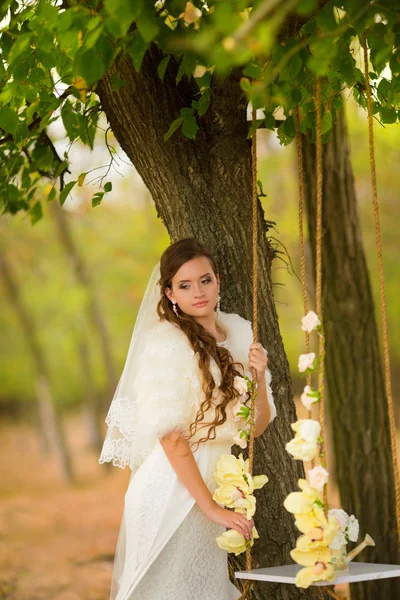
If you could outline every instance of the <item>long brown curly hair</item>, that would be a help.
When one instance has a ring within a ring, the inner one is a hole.
[[[213,393],[215,386],[215,381],[210,371],[210,356],[214,359],[221,371],[221,382],[219,387],[223,398],[221,402],[215,406],[215,418],[207,433],[207,437],[202,437],[195,443],[199,444],[216,438],[216,427],[222,425],[227,420],[226,411],[227,405],[237,399],[239,395],[233,384],[235,376],[243,376],[234,365],[239,365],[243,368],[242,363],[235,362],[228,349],[218,346],[216,338],[191,316],[179,310],[178,316],[174,313],[171,302],[164,293],[166,288],[172,289],[172,279],[183,264],[197,257],[206,257],[210,263],[215,275],[220,274],[215,260],[211,253],[201,242],[194,238],[184,238],[170,245],[163,253],[160,260],[160,278],[161,298],[157,306],[157,312],[161,321],[166,320],[178,326],[186,335],[194,352],[199,355],[199,367],[203,375],[203,383],[202,387],[205,397],[198,411],[194,422],[190,424],[188,437],[182,435],[188,442],[198,430],[205,427],[210,423],[200,424],[204,419],[206,411],[211,407]],[[244,402],[248,401],[250,393]]]

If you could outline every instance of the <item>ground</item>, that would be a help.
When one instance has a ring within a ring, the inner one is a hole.
[[[84,425],[78,417],[67,419],[68,442],[72,448],[74,465],[77,473],[77,484],[73,486],[63,483],[58,475],[55,461],[41,453],[36,431],[27,425],[3,425],[0,431],[3,449],[0,465],[1,492],[0,504],[0,599],[16,600],[108,600],[113,559],[123,507],[124,495],[129,479],[129,469],[122,470],[114,467],[110,469],[97,463],[97,455],[84,446]]]
[[[88,447],[85,433],[86,427],[82,417],[75,415],[65,419],[67,439],[71,451],[77,482],[73,485],[64,483],[59,474],[55,460],[42,452],[36,430],[27,424],[0,423],[0,437],[2,441],[2,454],[0,460],[0,600],[109,600],[110,582],[114,555],[130,471],[98,464],[98,454]],[[337,489],[331,485],[330,500],[334,506],[339,506]],[[304,418],[303,408],[298,406],[298,417]],[[337,591],[344,592],[344,586],[338,586]]]

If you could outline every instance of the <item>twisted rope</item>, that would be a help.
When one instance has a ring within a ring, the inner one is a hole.
[[[255,128],[252,135],[252,268],[252,287],[253,309],[252,317],[253,343],[258,343],[258,280],[257,225],[257,152],[256,137],[257,129]],[[257,387],[256,382],[257,371],[253,366],[252,371],[253,392],[250,403],[250,437],[248,454],[249,462],[249,471],[251,475],[253,471],[254,443],[255,421],[255,400]],[[238,600],[245,600],[254,584],[255,583],[247,579],[244,584],[242,594]],[[246,547],[246,568],[248,571],[252,570],[252,566],[251,547]],[[252,111],[252,126],[255,127],[256,117],[256,110],[253,106]]]
[[[298,173],[298,199],[299,197],[298,208],[299,236],[300,244],[300,264],[301,284],[303,303],[304,316],[308,313],[307,283],[306,272],[305,246],[304,239],[304,230],[303,226],[304,218],[304,176],[303,155],[299,108],[296,104],[294,115],[295,116],[296,132],[297,167]],[[310,353],[310,335],[306,330],[305,335],[305,345],[306,353]],[[311,387],[311,373],[307,373],[306,378],[306,384]],[[312,419],[312,411],[308,409],[307,414],[308,419]],[[312,459],[311,464],[313,469],[315,465],[315,459]]]
[[[369,77],[368,60],[368,52],[365,32],[361,41],[364,53],[364,70],[366,89],[368,120],[369,142],[369,150],[372,188],[372,198],[375,228],[376,246],[378,259],[380,290],[381,317],[382,325],[384,360],[385,383],[389,420],[391,449],[394,474],[396,513],[398,539],[400,545],[400,487],[399,472],[396,443],[396,432],[394,411],[391,382],[389,349],[389,345],[387,325],[387,315],[383,261],[380,224],[377,188],[374,143],[372,103],[372,97]]]
[[[322,214],[323,180],[322,145],[321,102],[321,79],[318,77],[316,81],[315,97],[316,111],[316,180],[317,185],[316,196],[316,312],[322,323],[323,321],[322,296]],[[320,393],[320,410],[319,417],[321,429],[321,436],[322,440],[320,448],[320,458],[322,466],[326,467],[325,430],[325,411],[323,387],[324,381],[324,336],[319,335],[319,353],[318,389]],[[327,484],[324,487],[324,500],[326,506],[327,504]]]

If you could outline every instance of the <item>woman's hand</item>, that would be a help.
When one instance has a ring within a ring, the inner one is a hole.
[[[251,539],[252,535],[252,530],[254,526],[254,520],[252,519],[248,520],[245,514],[235,512],[231,510],[221,507],[214,502],[213,504],[206,513],[206,516],[212,521],[229,529],[234,529],[243,534],[246,539]]]
[[[265,378],[265,373],[267,368],[268,362],[268,358],[265,351],[263,347],[260,343],[253,343],[250,346],[248,357],[249,355],[249,368],[250,370],[253,366],[256,370],[257,374],[257,383],[262,382]]]

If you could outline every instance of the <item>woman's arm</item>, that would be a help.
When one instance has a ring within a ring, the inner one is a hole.
[[[267,427],[270,421],[271,415],[271,411],[270,406],[268,401],[267,390],[267,386],[266,382],[265,377],[258,382],[257,387],[257,396],[255,401],[256,415],[255,431],[254,436],[258,437],[262,435]]]
[[[183,484],[209,519],[229,529],[234,529],[243,534],[249,540],[252,536],[252,532],[254,525],[254,519],[247,519],[246,515],[229,510],[220,506],[213,500],[212,495],[205,483],[199,470],[188,442],[180,437],[180,431],[174,431],[166,435],[159,440],[170,463],[179,479]]]
[[[178,477],[192,496],[206,515],[215,504],[211,494],[202,477],[195,459],[187,441],[180,437],[180,431],[173,431],[160,439],[160,442],[169,461]]]

